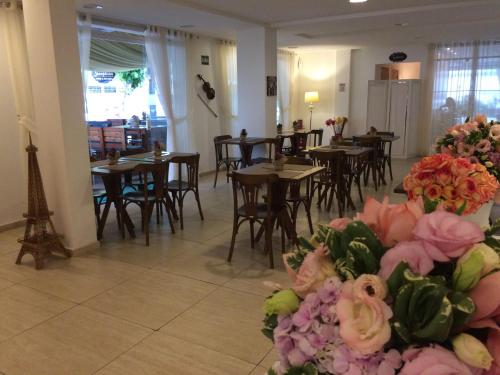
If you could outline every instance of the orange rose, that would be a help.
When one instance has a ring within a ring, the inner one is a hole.
[[[465,178],[460,178],[455,182],[457,192],[459,197],[464,198],[470,199],[479,200],[479,195],[477,183],[475,179],[471,177],[463,177]]]
[[[431,184],[424,188],[424,196],[432,200],[436,200],[440,198],[442,194],[442,187],[436,184]]]

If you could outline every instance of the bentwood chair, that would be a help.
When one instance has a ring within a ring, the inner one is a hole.
[[[279,180],[278,176],[274,174],[256,175],[249,175],[233,172],[232,176],[234,209],[233,228],[230,248],[227,261],[231,262],[234,249],[236,236],[240,227],[243,223],[248,221],[250,225],[251,243],[251,247],[254,248],[255,240],[255,230],[254,226],[256,222],[263,228],[265,240],[265,250],[269,255],[270,268],[274,268],[273,252],[272,247],[272,237],[274,222],[276,218],[273,209],[273,185]],[[240,206],[238,197],[241,193],[242,199],[242,205]],[[266,198],[264,202],[263,194]]]
[[[275,137],[277,138],[266,138],[265,146],[267,155],[264,157],[251,158],[251,164],[268,163],[272,163],[273,161],[273,156],[278,152],[280,152],[282,147],[283,141],[280,137]]]
[[[222,135],[214,137],[215,152],[216,158],[216,168],[214,184],[214,188],[216,187],[219,170],[223,165],[226,170],[226,178],[228,183],[229,181],[230,169],[237,170],[241,162],[241,158],[237,157],[229,157],[228,145],[219,143],[224,140],[230,139],[233,137],[230,135]]]
[[[172,158],[170,162],[178,165],[177,172],[177,179],[169,181],[167,185],[168,191],[172,193],[174,208],[174,212],[176,203],[179,205],[179,217],[181,226],[181,230],[183,230],[183,213],[184,199],[188,192],[192,192],[194,194],[197,204],[201,220],[205,220],[203,214],[200,201],[198,182],[199,174],[199,166],[200,154],[196,154],[187,156],[177,156]],[[183,173],[184,165],[186,170],[186,180],[183,179]]]
[[[130,204],[135,204],[140,207],[141,211],[142,225],[142,229],[146,237],[146,246],[149,246],[149,226],[153,210],[156,206],[157,214],[157,222],[159,222],[159,213],[163,206],[167,213],[172,233],[175,233],[172,216],[173,210],[172,204],[164,189],[164,182],[166,178],[166,174],[168,169],[168,163],[157,163],[153,164],[150,163],[146,164],[139,164],[134,168],[134,172],[139,174],[144,182],[144,188],[137,191],[132,191],[124,195],[124,210]],[[151,185],[152,190],[149,189]]]
[[[384,144],[380,136],[362,136],[360,137],[353,137],[353,144],[358,145],[362,147],[369,147],[373,149],[369,156],[369,160],[367,166],[364,170],[364,179],[365,187],[368,183],[368,181],[371,171],[374,184],[375,190],[378,190],[378,186],[382,183],[386,184],[383,175],[383,166]]]
[[[390,175],[391,181],[393,181],[392,162],[392,141],[385,141],[383,140],[384,149],[383,154],[383,173],[385,177],[385,174],[386,166],[388,166]],[[394,132],[386,131],[376,132],[376,135],[394,137]]]
[[[307,149],[308,134],[306,133],[299,132],[295,132],[292,137],[291,140],[292,150],[292,154],[295,156],[303,156],[305,153]]]
[[[101,210],[101,205],[102,205],[106,202],[107,194],[106,196],[106,191],[103,189],[93,188],[93,195],[94,211],[96,218],[96,223],[98,228],[100,224]]]
[[[313,178],[312,183],[312,190],[311,195],[312,197],[317,189],[318,193],[318,208],[324,202],[328,211],[330,211],[333,203],[333,198],[336,197],[338,206],[339,217],[343,217],[346,195],[346,186],[343,172],[345,168],[344,162],[345,158],[345,151],[341,150],[331,150],[325,151],[313,150],[310,155],[315,165],[326,168]]]
[[[303,205],[306,212],[309,228],[311,235],[314,234],[311,216],[311,179],[307,179],[305,182],[305,195],[301,191],[301,182],[290,182],[289,191],[286,200],[291,216],[294,227],[295,229],[296,227],[298,212],[301,204]],[[287,157],[286,164],[313,166],[313,160],[301,157],[292,157]]]
[[[312,129],[310,132],[310,136],[312,139],[312,145],[313,147],[317,147],[322,145],[323,135],[324,129]]]

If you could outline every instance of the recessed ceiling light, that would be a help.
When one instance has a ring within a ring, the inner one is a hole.
[[[395,23],[394,25],[398,27],[405,27],[409,25],[409,23],[405,22],[401,23]]]
[[[366,0],[349,0],[350,3],[362,3],[368,1]]]
[[[181,25],[180,28],[193,28],[194,26],[195,25],[187,24],[185,25]]]
[[[99,10],[103,9],[103,6],[99,4],[90,3],[92,4],[87,4],[83,5],[83,8],[86,9],[94,9]]]

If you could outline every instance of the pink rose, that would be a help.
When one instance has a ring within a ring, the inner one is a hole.
[[[347,345],[363,354],[370,354],[379,351],[389,340],[391,336],[391,331],[389,320],[392,316],[392,310],[382,299],[363,293],[354,294],[355,285],[356,281],[348,281],[344,283],[341,295],[337,304],[337,314],[340,325],[340,335]]]
[[[433,269],[434,265],[433,261],[427,253],[424,242],[420,241],[407,241],[398,243],[395,247],[387,251],[382,257],[380,263],[381,268],[379,272],[379,276],[386,280],[389,278],[394,270],[400,262],[407,262],[411,270],[415,273],[425,276]]]
[[[476,243],[482,242],[485,238],[481,228],[477,224],[463,220],[460,216],[446,211],[437,211],[422,216],[413,231],[416,238],[426,242],[425,248],[428,254],[433,260],[441,262],[446,262],[453,258],[459,257],[469,248]]]
[[[344,231],[348,224],[350,224],[353,220],[349,218],[338,218],[333,220],[327,225],[331,228],[337,231]]]
[[[495,141],[500,141],[500,124],[496,124],[492,126],[491,125],[489,136]]]
[[[412,240],[413,236],[412,232],[417,222],[424,214],[422,199],[420,198],[414,201],[409,201],[403,204],[394,205],[390,205],[387,196],[381,203],[370,197],[366,201],[363,212],[357,214],[356,219],[362,221],[374,231],[384,246],[389,247],[394,246],[397,242]]]
[[[416,349],[410,348],[403,353],[403,360],[405,363],[399,374],[401,375],[472,375],[474,374],[469,367],[459,360],[453,352],[447,350],[440,346],[436,346],[434,347],[426,347],[422,349]]]
[[[476,150],[482,153],[486,153],[490,151],[491,149],[491,142],[487,139],[481,139],[476,145]]]
[[[285,267],[293,282],[292,288],[296,293],[298,295],[303,298],[308,294],[315,291],[322,286],[326,279],[332,276],[336,276],[335,269],[329,256],[327,248],[324,246],[320,246],[313,252],[307,254],[301,266],[297,272],[290,268],[287,262],[287,258],[291,255],[285,253],[284,258]]]
[[[475,149],[473,145],[470,145],[463,142],[459,142],[457,146],[457,151],[459,155],[464,156],[470,156],[474,154]]]

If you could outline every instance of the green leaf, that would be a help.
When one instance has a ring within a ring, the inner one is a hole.
[[[393,298],[395,298],[397,293],[399,289],[406,281],[404,276],[404,272],[409,268],[408,262],[400,262],[396,267],[387,281],[388,288],[390,293]]]
[[[475,306],[473,300],[465,294],[460,292],[454,292],[449,295],[449,299],[452,304],[453,310],[453,328],[458,328],[464,325],[469,321],[473,314],[475,310]]]
[[[364,243],[378,260],[382,257],[385,252],[383,245],[381,243],[370,228],[364,223],[360,221],[355,221],[349,224],[348,224],[344,232],[350,236],[354,240]]]
[[[394,321],[392,325],[393,329],[397,334],[405,343],[409,344],[412,342],[410,333],[407,327],[404,326],[401,322],[397,321]]]
[[[467,201],[464,201],[464,202],[455,212],[456,215],[461,216],[464,212],[467,206]]]
[[[293,367],[287,370],[288,371],[284,374],[287,375],[318,375],[318,371],[317,367],[313,364],[312,363],[308,363],[303,366],[299,367]]]
[[[278,375],[273,369],[270,369],[267,371],[267,375]]]
[[[278,324],[278,315],[276,314],[266,314],[266,315],[263,321],[265,327],[261,329],[261,332],[268,338],[272,341],[274,342],[274,338],[273,333]]]
[[[424,206],[424,210],[426,214],[431,213],[435,211],[439,203],[439,201],[437,200],[432,200],[425,196],[423,196]]]
[[[451,327],[453,323],[453,312],[452,305],[448,298],[444,297],[442,301],[441,306],[438,311],[435,315],[433,319],[423,328],[414,332],[414,335],[419,338],[429,340],[440,342],[444,341],[448,338]]]
[[[405,321],[408,316],[408,305],[412,295],[414,287],[413,283],[409,283],[402,286],[399,290],[396,296],[394,304],[394,316],[397,321]]]
[[[299,245],[305,249],[310,251],[314,251],[315,249],[315,247],[309,242],[310,241],[304,238],[305,237],[300,237],[299,240]]]

